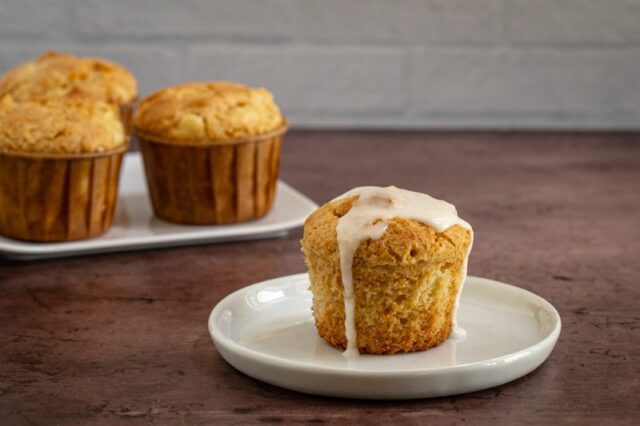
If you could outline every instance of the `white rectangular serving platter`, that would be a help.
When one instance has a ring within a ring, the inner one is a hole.
[[[118,202],[112,228],[104,235],[93,239],[56,243],[41,243],[27,242],[0,237],[0,255],[9,258],[27,260],[119,251],[125,251],[161,247],[180,246],[207,243],[269,238],[286,235],[288,230],[303,225],[305,219],[317,206],[314,202],[282,181],[278,183],[273,209],[265,216],[258,220],[239,224],[210,226],[193,226],[168,223],[154,216],[147,192],[140,153],[129,153],[124,157]]]

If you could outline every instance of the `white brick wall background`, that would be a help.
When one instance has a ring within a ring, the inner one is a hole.
[[[227,79],[270,88],[290,120],[296,127],[489,128],[640,129],[640,0],[181,0],[0,0],[0,72],[50,49],[100,56],[123,63],[137,75],[143,95],[163,86],[189,80]]]

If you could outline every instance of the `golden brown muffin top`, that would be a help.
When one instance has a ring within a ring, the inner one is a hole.
[[[134,76],[124,67],[102,59],[89,57],[77,57],[72,55],[53,52],[47,52],[33,61],[22,64],[6,72],[0,79],[0,98],[10,95],[17,101],[75,96],[85,96],[120,105],[132,102],[137,97],[137,85]]]
[[[284,120],[270,92],[263,88],[254,88],[235,83],[222,81],[188,83],[162,89],[144,99],[138,107],[134,117],[134,127],[138,133],[154,136],[178,143],[182,142],[203,143],[210,141],[228,141],[271,132],[283,127]]]
[[[118,106],[90,99],[79,98],[55,99],[15,102],[11,96],[5,96],[0,102],[0,152],[59,154],[94,153],[114,149],[126,143],[124,131]]]
[[[366,240],[361,243],[354,256],[353,263],[355,265],[366,260],[367,266],[386,265],[409,265],[423,262],[428,263],[437,263],[464,258],[471,242],[472,236],[470,231],[459,225],[452,226],[443,232],[439,233],[432,227],[417,221],[398,217],[390,220],[386,231],[382,237],[376,240]],[[305,251],[310,250],[325,256],[339,256],[336,226],[339,219],[349,211],[358,197],[352,197],[336,199],[320,207],[307,218],[304,225],[304,234],[302,243]]]

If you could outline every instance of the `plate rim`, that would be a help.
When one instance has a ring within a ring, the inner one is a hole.
[[[249,349],[228,338],[215,325],[215,320],[226,304],[242,293],[248,292],[253,288],[264,286],[270,283],[307,277],[308,273],[298,273],[265,280],[238,289],[224,297],[214,306],[208,318],[208,330],[216,348],[227,362],[218,345],[219,340],[223,345],[225,350],[229,350],[253,361],[262,361],[275,367],[289,370],[294,372],[331,374],[343,377],[386,377],[401,378],[447,374],[456,374],[482,367],[489,369],[509,362],[504,358],[515,358],[530,357],[533,353],[542,352],[549,348],[549,353],[553,350],[561,332],[562,324],[561,318],[555,307],[544,298],[526,289],[510,284],[487,278],[469,275],[466,279],[479,280],[491,286],[506,286],[511,291],[520,292],[537,301],[552,315],[554,326],[544,337],[531,346],[497,357],[445,367],[375,371],[371,370],[340,368],[322,365],[313,365],[295,360],[287,359]]]

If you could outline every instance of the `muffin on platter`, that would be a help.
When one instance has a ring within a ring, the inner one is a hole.
[[[157,216],[171,222],[187,224],[229,224],[256,219],[266,214],[273,205],[279,169],[281,146],[287,125],[270,92],[263,88],[254,88],[231,82],[213,81],[188,83],[162,89],[142,100],[134,115],[133,130],[139,141],[144,161],[146,178],[154,210]]]
[[[120,168],[122,157],[128,146],[128,138],[125,134],[118,106],[87,98],[67,98],[15,101],[11,95],[0,99],[0,235],[30,241],[64,241],[88,238],[102,234],[111,226],[116,203]]]

